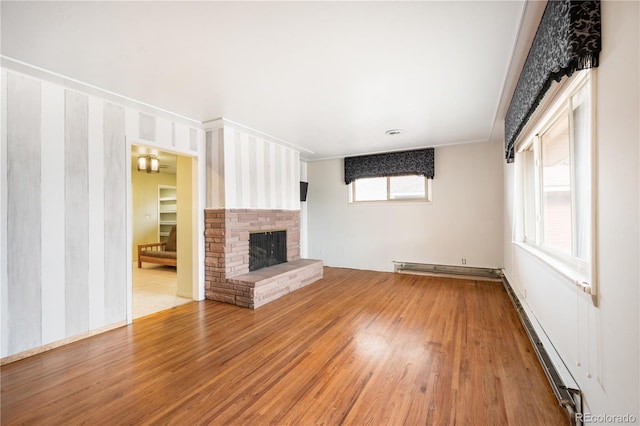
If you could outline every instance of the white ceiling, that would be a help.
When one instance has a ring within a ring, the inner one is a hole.
[[[158,107],[201,122],[223,117],[305,148],[301,156],[309,160],[364,153],[490,140],[501,117],[502,96],[526,3],[519,1],[479,1],[409,2],[65,2],[2,2],[1,50],[3,55]],[[404,134],[389,137],[383,133],[392,128],[404,129]]]

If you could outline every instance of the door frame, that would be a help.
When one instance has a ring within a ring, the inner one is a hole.
[[[127,260],[126,289],[126,323],[130,325],[133,321],[133,254],[132,250],[133,240],[133,199],[132,176],[132,152],[133,146],[140,146],[152,150],[165,152],[191,158],[196,171],[191,173],[191,189],[196,188],[197,197],[192,207],[196,210],[196,223],[192,224],[191,243],[194,248],[193,255],[196,259],[197,269],[192,285],[192,300],[197,301],[203,300],[205,295],[204,288],[204,214],[206,190],[205,186],[206,166],[203,153],[204,147],[203,143],[198,143],[198,153],[173,149],[164,146],[160,146],[155,142],[139,138],[131,138],[125,135],[126,155],[126,230],[127,238],[126,256]]]

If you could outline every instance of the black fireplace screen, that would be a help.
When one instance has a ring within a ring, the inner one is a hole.
[[[270,231],[272,232],[254,233],[250,233],[249,246],[249,271],[254,271],[266,267],[286,262],[287,260],[286,231]]]

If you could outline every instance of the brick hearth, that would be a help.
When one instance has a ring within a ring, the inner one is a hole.
[[[249,272],[249,234],[253,231],[264,231],[287,230],[287,261],[291,262],[300,259],[300,218],[299,211],[280,210],[209,209],[205,211],[205,295],[207,299],[253,308],[265,303],[256,301],[256,289],[261,283],[280,282],[279,294],[283,295],[298,288],[322,278],[322,261],[316,261],[311,267],[313,273],[309,271],[309,263],[304,263],[305,273],[300,275],[297,269],[289,267],[284,274],[276,266],[259,270],[261,276],[267,276],[271,273],[279,280],[254,280]],[[248,281],[244,282],[234,278],[243,276]],[[282,288],[283,281],[289,283],[287,288]],[[269,298],[269,302],[276,298]]]

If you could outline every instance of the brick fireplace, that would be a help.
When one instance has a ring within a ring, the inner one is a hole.
[[[318,261],[311,265],[300,258],[300,211],[284,210],[211,209],[205,209],[205,295],[207,299],[253,308],[265,303],[322,277],[322,262]],[[250,233],[258,231],[282,231],[286,231],[287,262],[294,262],[289,265],[285,263],[249,273],[249,245]],[[259,287],[264,285],[265,290],[271,282],[275,286],[269,290],[271,295],[260,301],[256,299]],[[275,296],[275,287],[282,294]]]

